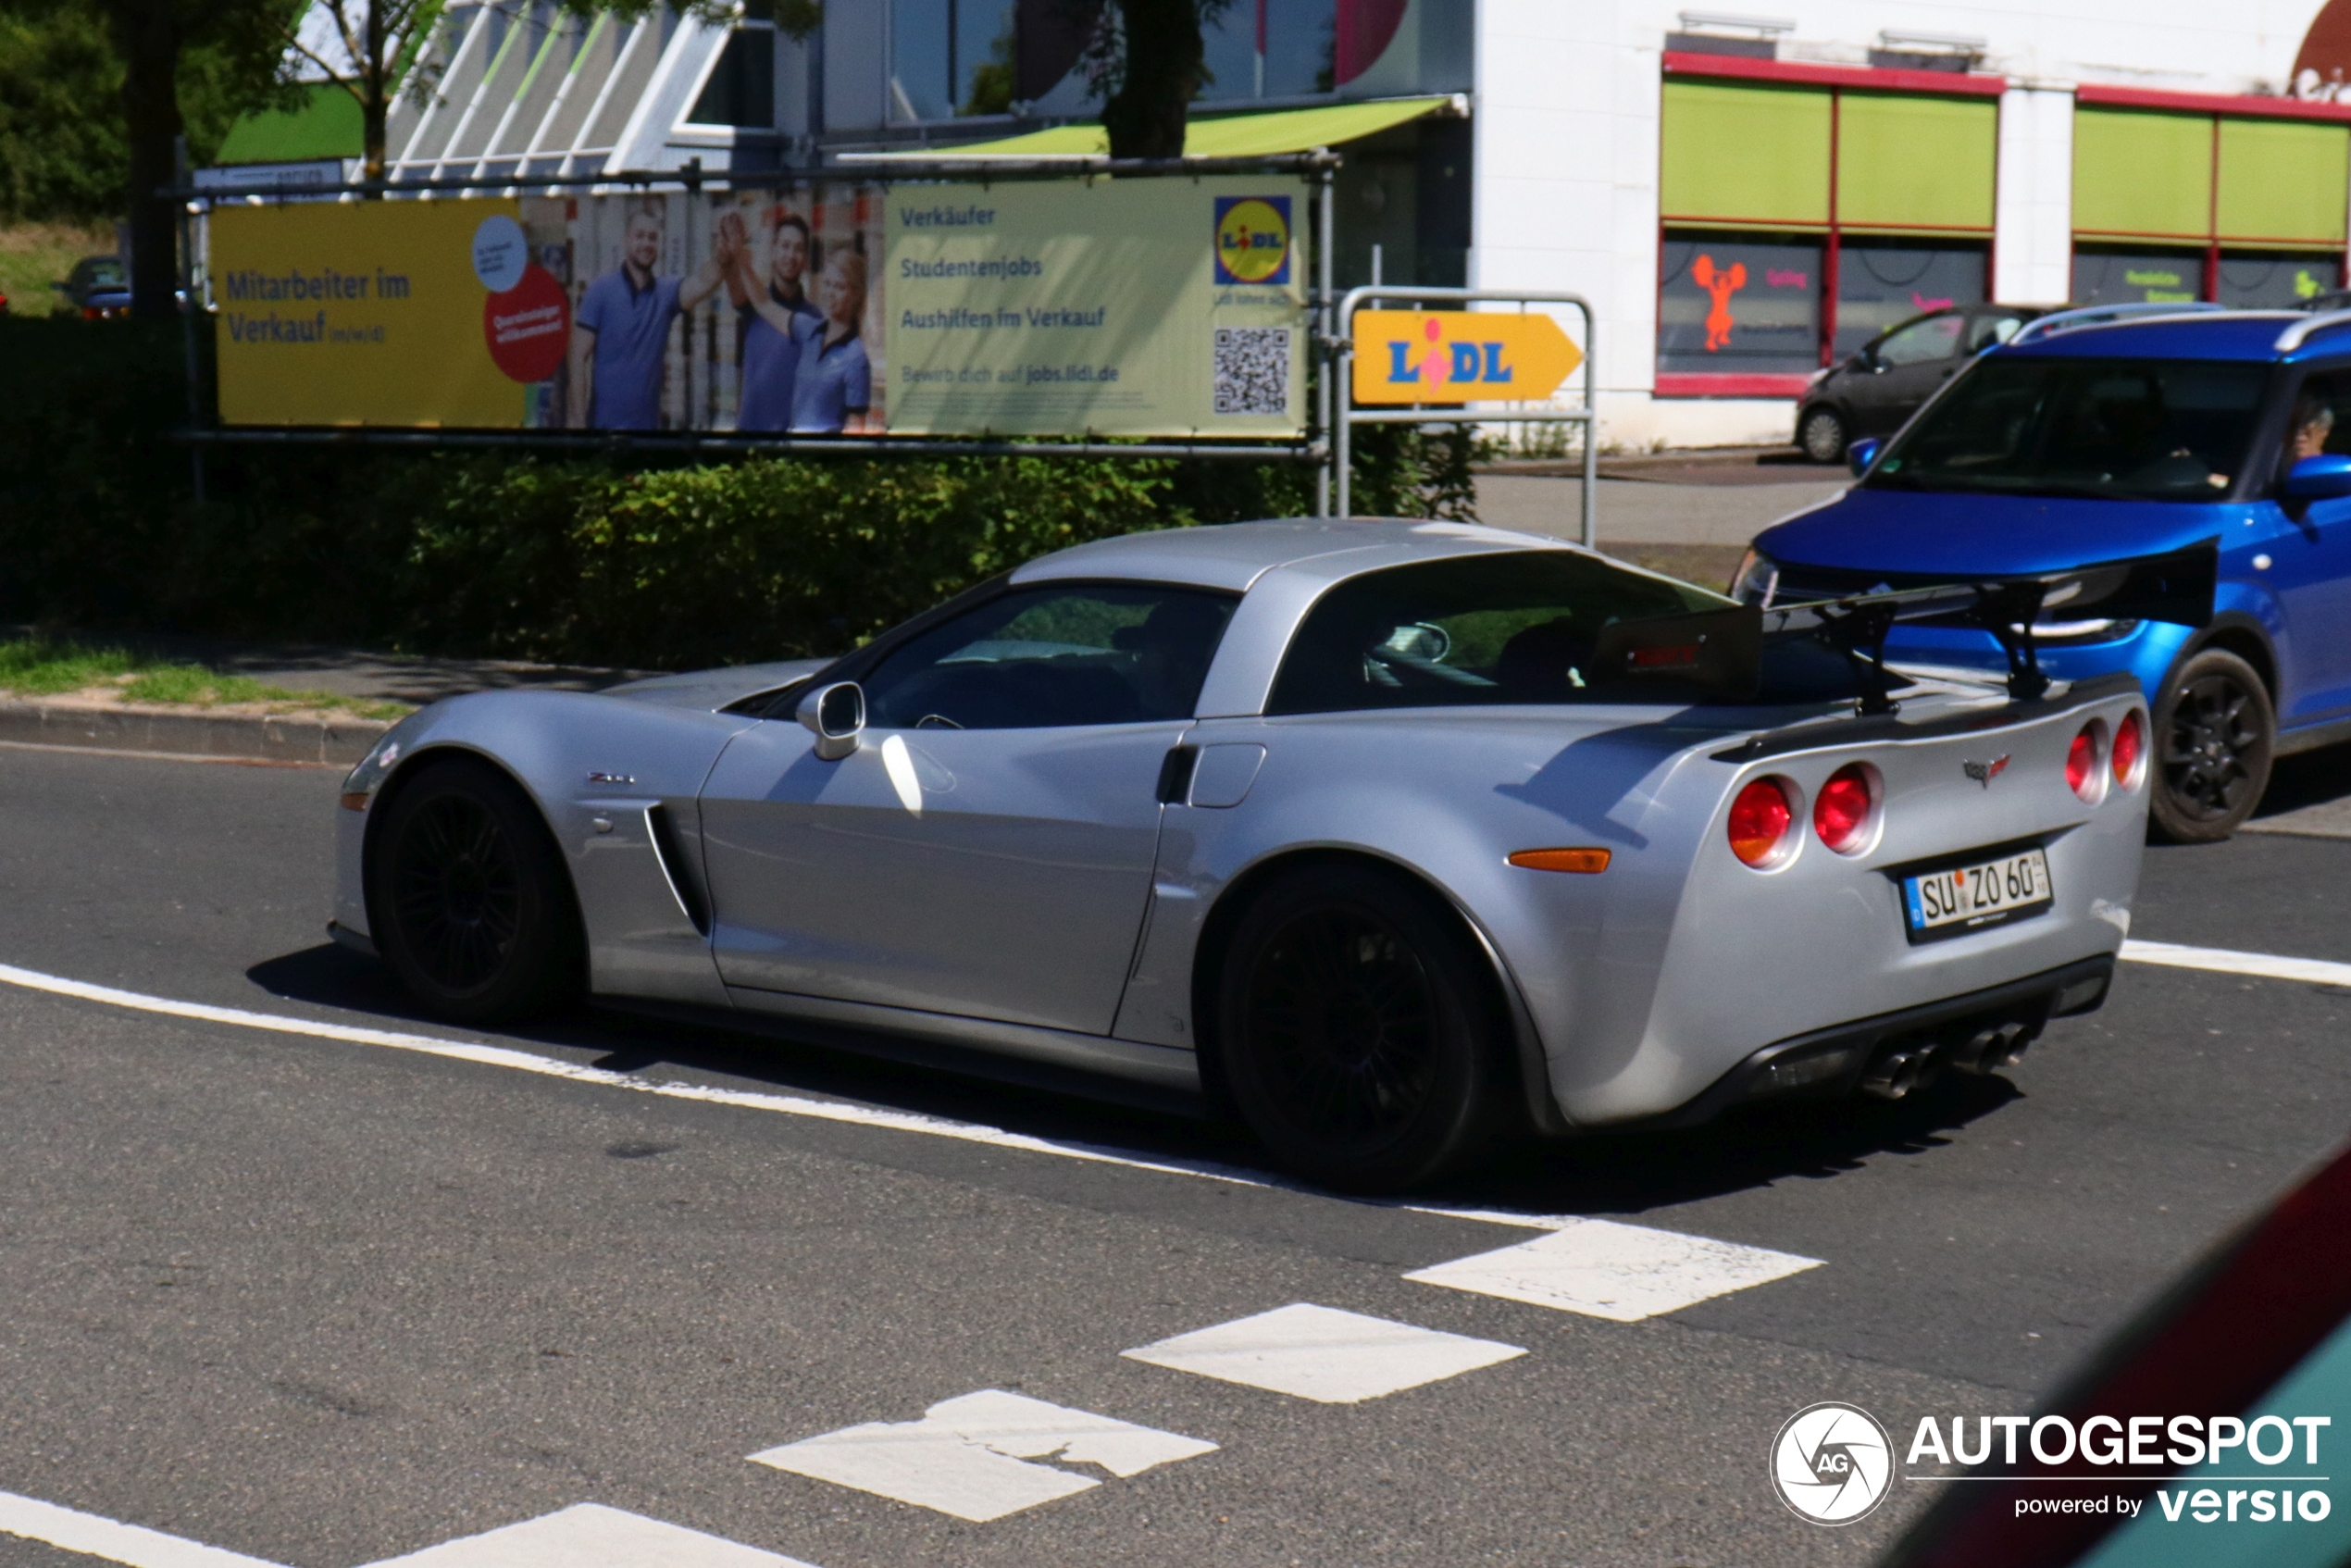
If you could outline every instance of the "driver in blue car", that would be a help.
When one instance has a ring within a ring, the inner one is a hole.
[[[2334,422],[2334,413],[2331,406],[2315,397],[2307,394],[2298,400],[2290,423],[2287,442],[2288,467],[2301,460],[2324,454]]]

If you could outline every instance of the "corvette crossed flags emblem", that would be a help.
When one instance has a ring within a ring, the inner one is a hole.
[[[1965,775],[1987,790],[1992,779],[1998,777],[2008,766],[2011,757],[2008,754],[2004,754],[1987,763],[1962,760],[1962,768]]]

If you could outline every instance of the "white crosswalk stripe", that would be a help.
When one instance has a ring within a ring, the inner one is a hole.
[[[1609,1221],[1573,1221],[1535,1239],[1407,1274],[1412,1280],[1623,1322],[1634,1322],[1822,1265],[1820,1260]]]
[[[1523,1348],[1307,1303],[1293,1304],[1122,1352],[1127,1359],[1327,1403],[1360,1402],[1450,1377],[1526,1354]]]
[[[0,1493],[0,1534],[38,1541],[62,1549],[142,1568],[277,1568],[265,1561],[140,1526],[126,1524],[15,1494]]]
[[[1100,1486],[1093,1476],[1029,1461],[1051,1458],[1067,1464],[1092,1464],[1121,1477],[1213,1451],[1219,1445],[991,1388],[940,1401],[916,1422],[865,1424],[752,1454],[755,1462],[983,1523]]]
[[[585,1503],[373,1564],[368,1568],[811,1568],[802,1562],[672,1524],[594,1503]]]

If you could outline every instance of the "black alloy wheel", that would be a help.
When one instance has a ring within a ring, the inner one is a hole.
[[[2269,691],[2258,673],[2242,658],[2222,649],[2206,649],[2192,655],[2171,674],[2153,714],[2154,786],[2149,807],[2153,825],[2162,839],[2178,843],[2214,842],[2229,838],[2260,803],[2270,774],[2275,740],[2275,716]]]
[[[1387,1193],[1417,1185],[1491,1139],[1504,1101],[1500,1028],[1490,968],[1473,949],[1456,916],[1401,877],[1367,865],[1334,865],[1299,873],[1266,889],[1243,913],[1227,951],[1218,1015],[1218,1061],[1225,1085],[1244,1120],[1278,1162],[1300,1175],[1334,1188]]]
[[[583,967],[580,926],[569,879],[552,838],[531,802],[511,779],[484,763],[460,759],[430,764],[393,792],[369,848],[366,876],[369,917],[379,950],[405,987],[430,1013],[457,1021],[484,1022],[539,1013],[578,990]]]
[[[1844,417],[1832,407],[1819,406],[1807,411],[1802,417],[1798,432],[1798,444],[1810,459],[1819,464],[1837,464],[1845,459],[1851,438]]]

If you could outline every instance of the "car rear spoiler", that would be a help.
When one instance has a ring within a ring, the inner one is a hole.
[[[1997,638],[2009,658],[2008,690],[2012,701],[2036,701],[2051,683],[2039,666],[2033,626],[2044,611],[2062,607],[2068,615],[2114,620],[2156,620],[2199,628],[2209,624],[2218,579],[2218,537],[2176,552],[2091,564],[2049,573],[1982,578],[1773,607],[1750,604],[1611,624],[1598,634],[1593,663],[1601,678],[1612,682],[1692,688],[1732,701],[1752,701],[1760,695],[1767,644],[1810,638],[1836,651],[1852,665],[1862,687],[1857,710],[1863,715],[1892,714],[1895,679],[1884,664],[1884,644],[1896,624],[1930,620],[1977,627]]]

